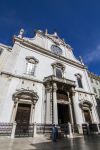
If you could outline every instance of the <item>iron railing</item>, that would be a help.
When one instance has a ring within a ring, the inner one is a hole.
[[[12,132],[13,123],[0,123],[0,136],[10,136]]]

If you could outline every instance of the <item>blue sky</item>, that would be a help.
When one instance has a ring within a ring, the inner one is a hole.
[[[66,43],[70,44],[73,47],[75,56],[77,57],[81,55],[83,57],[84,63],[88,66],[89,70],[99,75],[100,75],[100,66],[99,68],[100,60],[100,1],[98,0],[7,0],[0,0],[0,43],[9,44],[7,45],[12,45],[12,39],[13,35],[18,35],[20,28],[24,28],[25,32],[25,36],[33,37],[34,35],[34,29],[39,29],[43,30],[48,29],[48,32],[52,33],[56,31],[60,37],[65,39]]]

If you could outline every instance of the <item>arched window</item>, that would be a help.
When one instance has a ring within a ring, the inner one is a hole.
[[[91,118],[92,114],[92,111],[91,111],[93,104],[90,102],[86,100],[87,101],[84,101],[79,104],[83,112],[84,116],[85,122],[90,123],[92,122],[92,116]]]
[[[39,62],[36,58],[28,56],[29,57],[26,57],[27,62],[26,65],[26,74],[28,74],[34,76],[36,68],[36,64]]]
[[[78,85],[79,88],[83,88],[82,80],[82,76],[80,74],[76,74],[77,81]]]

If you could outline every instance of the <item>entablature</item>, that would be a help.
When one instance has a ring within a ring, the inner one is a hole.
[[[70,80],[65,78],[57,78],[56,76],[52,75],[44,78],[44,84],[45,84],[49,82],[53,82],[60,83],[68,85],[75,87],[76,86],[75,81]]]

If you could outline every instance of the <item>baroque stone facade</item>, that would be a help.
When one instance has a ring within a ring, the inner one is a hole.
[[[99,118],[96,109],[97,104],[95,98],[88,75],[87,69],[83,62],[76,59],[73,53],[73,50],[69,44],[66,44],[64,40],[60,39],[57,33],[51,34],[46,31],[37,30],[34,38],[30,38],[24,37],[24,31],[22,28],[19,34],[13,38],[14,43],[12,47],[10,47],[0,44],[0,51],[1,49],[0,58],[0,118],[0,122],[3,123],[13,124],[11,135],[13,136],[24,135],[28,133],[34,133],[34,136],[50,132],[51,127],[52,123],[58,125],[60,132],[62,132],[61,127],[63,124],[70,123],[73,129],[73,132],[75,132],[75,126],[78,133],[82,133],[82,124],[87,123],[94,123],[99,124]]]

